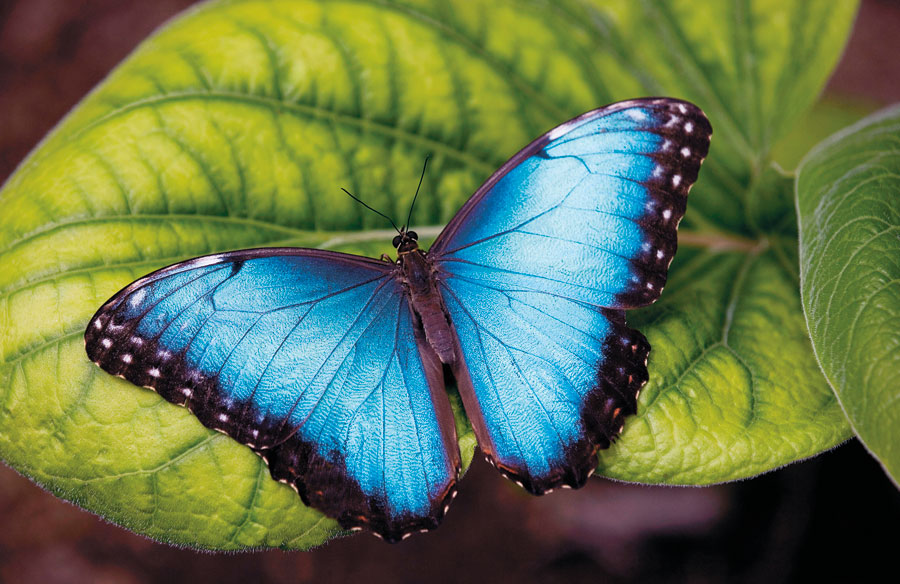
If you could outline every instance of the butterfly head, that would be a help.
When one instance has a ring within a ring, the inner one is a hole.
[[[407,230],[404,228],[393,238],[392,245],[397,248],[398,254],[404,254],[418,250],[418,244],[417,242],[418,236],[415,231]]]

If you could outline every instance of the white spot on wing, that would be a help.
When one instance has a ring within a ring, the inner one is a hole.
[[[676,187],[680,185],[681,181],[681,176],[676,174],[672,178],[672,185]]]
[[[161,374],[159,369],[157,368],[149,368],[148,373],[151,377],[158,378],[159,378]]]
[[[647,114],[643,110],[635,108],[636,109],[630,109],[626,111],[626,115],[631,119],[635,121],[643,121],[647,119]]]
[[[685,123],[684,128],[684,129],[687,134],[691,134],[692,132],[694,127],[692,122],[689,121]]]
[[[690,157],[690,149],[687,147],[683,147],[680,152],[684,158],[686,158]]]
[[[662,214],[663,218],[667,220],[671,218],[672,214],[672,211],[669,209],[665,209]]]
[[[101,345],[105,348],[109,349],[112,345],[112,341],[108,338],[105,338],[101,339]]]
[[[195,267],[203,267],[223,262],[223,254],[216,254],[212,255],[195,259],[193,265]]]
[[[135,291],[129,298],[128,302],[131,307],[136,307],[142,303],[148,293],[142,288]]]

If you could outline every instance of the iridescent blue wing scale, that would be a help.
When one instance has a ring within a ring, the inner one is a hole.
[[[222,431],[250,447],[266,461],[274,478],[293,485],[306,503],[337,519],[344,528],[367,528],[393,542],[414,531],[436,527],[454,493],[460,465],[453,418],[445,391],[441,365],[418,329],[394,264],[332,252],[289,248],[248,250],[199,258],[165,268],[131,284],[106,303],[92,319],[85,334],[88,356],[106,371],[155,390],[168,401],[188,407],[205,426]]]
[[[438,238],[429,253],[456,337],[458,361],[452,367],[480,446],[491,463],[538,495],[559,486],[582,486],[596,464],[595,454],[620,432],[626,415],[636,412],[637,393],[646,381],[649,346],[642,334],[626,327],[623,309],[649,304],[660,295],[676,246],[676,228],[685,211],[687,194],[708,151],[711,127],[700,109],[690,103],[671,99],[641,99],[619,103],[587,113],[544,134],[505,164],[475,193]]]

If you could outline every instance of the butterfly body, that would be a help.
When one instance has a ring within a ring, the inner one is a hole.
[[[235,251],[192,259],[161,269],[130,284],[101,306],[84,334],[88,357],[102,368],[190,409],[202,423],[247,445],[268,464],[272,477],[294,487],[305,503],[338,520],[345,529],[367,529],[391,542],[439,525],[455,492],[462,463],[444,373],[450,370],[483,454],[505,475],[534,494],[583,485],[596,466],[596,450],[607,447],[637,408],[637,394],[647,379],[648,340],[625,324],[624,310],[648,304],[660,295],[676,246],[676,226],[685,212],[687,193],[708,150],[711,127],[699,108],[681,100],[654,98],[616,103],[584,114],[542,135],[506,163],[471,197],[426,252],[419,250],[416,233],[403,229],[394,240],[399,259],[391,262],[314,249],[274,248]]]
[[[436,353],[442,363],[452,365],[455,361],[455,350],[451,326],[448,320],[446,310],[435,279],[435,271],[425,254],[419,249],[414,232],[404,231],[400,235],[400,242],[397,246],[398,250],[398,264],[402,273],[402,281],[407,288],[412,306],[418,317],[417,324],[421,327],[428,344]]]

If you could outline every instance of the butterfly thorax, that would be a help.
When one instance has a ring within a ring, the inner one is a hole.
[[[414,231],[411,238],[404,232],[398,246],[398,261],[402,274],[402,280],[410,296],[411,305],[418,318],[416,323],[423,330],[428,343],[444,364],[453,364],[455,360],[454,339],[442,298],[439,292],[432,265],[422,250],[418,249]]]

